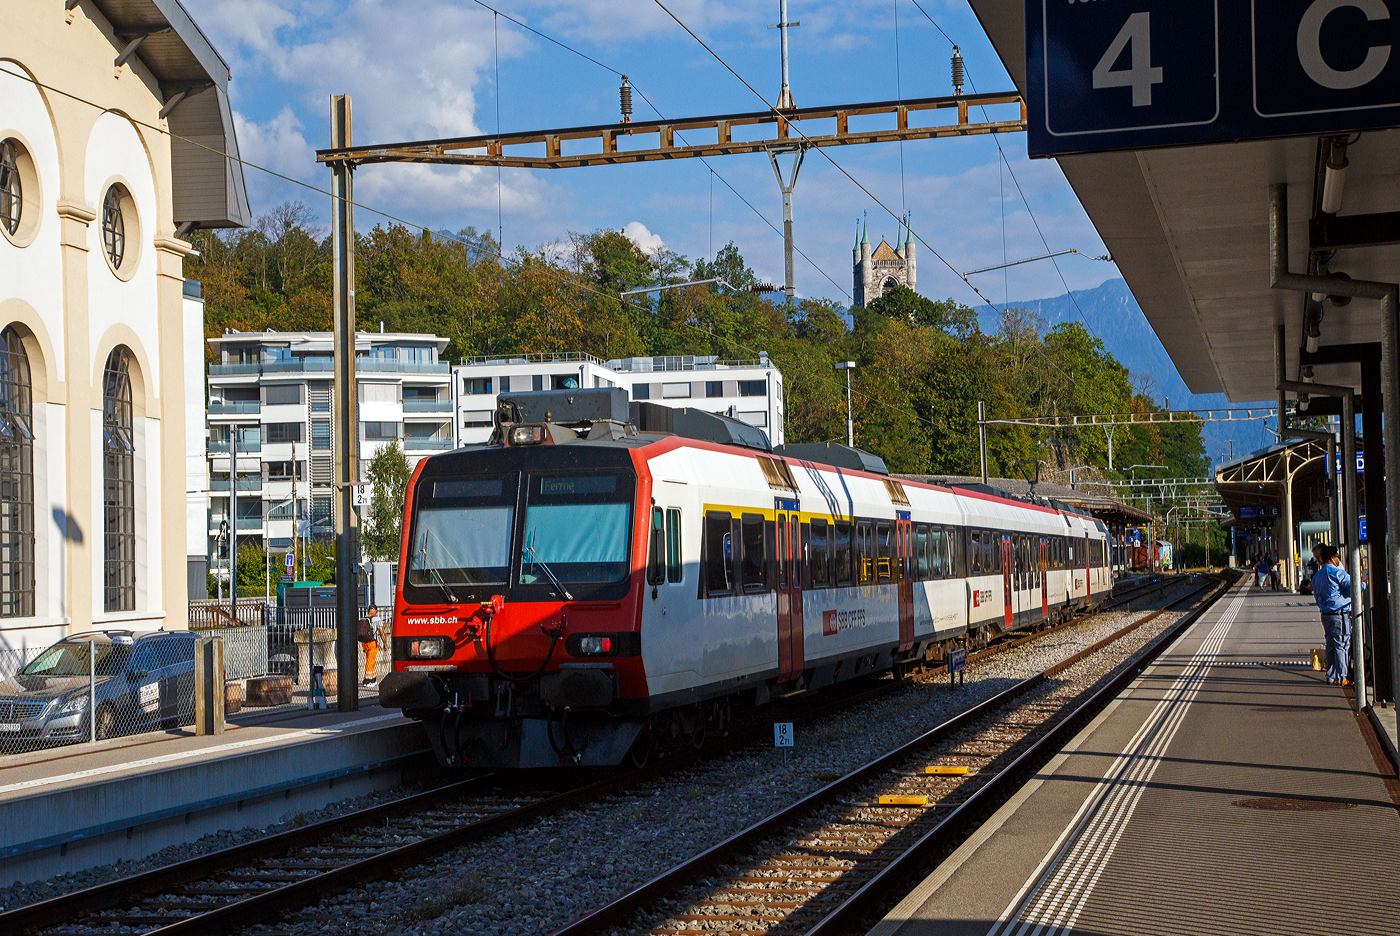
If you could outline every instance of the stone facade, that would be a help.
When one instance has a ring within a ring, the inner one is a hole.
[[[915,290],[917,282],[915,245],[911,233],[906,235],[901,245],[897,236],[895,248],[882,239],[878,247],[872,251],[867,231],[863,225],[853,252],[853,292],[855,305],[864,306],[901,285]],[[909,231],[906,224],[902,229]]]

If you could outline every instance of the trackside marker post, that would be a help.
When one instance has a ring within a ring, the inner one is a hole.
[[[794,723],[774,723],[774,746],[783,750],[783,756],[785,763],[788,758],[788,753],[794,746]]]
[[[954,685],[955,673],[959,686],[965,678],[965,672],[967,656],[967,648],[959,648],[950,652],[947,657],[947,670],[950,680],[950,687]]]

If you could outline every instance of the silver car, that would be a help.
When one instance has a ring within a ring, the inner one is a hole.
[[[52,645],[16,675],[0,682],[0,747],[10,748],[106,738],[183,723],[193,714],[195,634],[158,632],[137,636],[129,631],[110,630],[71,635]],[[96,714],[95,732],[89,722],[89,707],[95,703]]]

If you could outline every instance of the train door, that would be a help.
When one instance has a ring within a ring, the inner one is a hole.
[[[775,499],[776,554],[777,572],[778,668],[778,682],[789,682],[799,678],[805,666],[801,580],[802,543],[798,501],[794,500]]]
[[[1048,540],[1042,536],[1039,540],[1038,567],[1039,572],[1038,577],[1041,595],[1042,617],[1049,617],[1048,584]]]
[[[1004,599],[1004,623],[1007,630],[1011,629],[1014,617],[1013,600],[1013,583],[1012,579],[1015,562],[1015,552],[1012,538],[1008,535],[1003,535],[1001,539],[1001,553],[1003,569]]]
[[[1090,564],[1090,551],[1089,547],[1090,541],[1087,532],[1084,537],[1083,554],[1083,564],[1085,580],[1086,600],[1092,600],[1092,587],[1091,578],[1092,570]]]
[[[914,641],[914,613],[913,604],[914,568],[911,514],[905,511],[897,511],[896,529],[898,609],[899,619],[899,649],[903,651],[910,648]]]

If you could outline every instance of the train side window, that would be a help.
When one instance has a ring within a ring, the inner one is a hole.
[[[874,581],[874,555],[870,522],[856,522],[855,529],[856,546],[855,553],[858,579],[861,584],[866,584]]]
[[[666,546],[664,524],[664,511],[658,507],[653,507],[652,513],[651,538],[647,569],[647,583],[654,586],[664,582],[665,572]]]
[[[768,590],[765,558],[765,523],[762,515],[744,514],[741,521],[742,557],[741,576],[742,588],[747,593],[762,592]]]
[[[945,527],[944,532],[944,576],[950,578],[961,578],[966,576],[962,563],[963,555],[958,537],[960,533],[959,529],[954,527]]]
[[[1002,573],[1002,561],[1001,536],[991,532],[984,532],[984,544],[988,550],[987,564],[992,573]]]
[[[681,516],[681,509],[667,508],[666,515],[667,567],[667,581],[671,583],[679,583],[683,580]]]
[[[830,583],[828,560],[828,521],[813,519],[810,524],[808,547],[811,586],[815,588],[827,588]]]
[[[878,522],[876,526],[876,541],[878,552],[876,566],[876,577],[879,582],[888,582],[894,579],[892,550],[891,525],[886,522]]]
[[[724,595],[733,593],[731,574],[734,546],[731,528],[731,515],[726,512],[708,512],[705,516],[705,582],[707,595]]]
[[[851,536],[851,527],[850,523],[836,522],[834,526],[833,545],[834,567],[833,571],[835,584],[840,587],[847,587],[853,585],[855,580]]]
[[[929,529],[923,525],[919,525],[915,528],[914,535],[915,541],[914,552],[915,566],[913,578],[917,581],[927,581],[931,576],[930,547]]]
[[[929,579],[943,579],[947,573],[944,552],[946,547],[944,533],[942,528],[936,526],[930,529],[929,554]]]
[[[970,559],[971,566],[970,570],[974,575],[983,572],[982,566],[981,535],[980,531],[972,531],[969,535],[969,548],[968,552]]]

